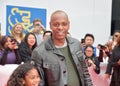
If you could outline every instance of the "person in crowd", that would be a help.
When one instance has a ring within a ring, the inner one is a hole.
[[[93,46],[95,39],[93,34],[89,33],[87,33],[84,37],[84,43],[82,44],[83,46],[83,51],[84,49],[87,45],[92,45],[94,48],[94,55],[97,57],[99,54],[99,49],[98,51],[97,47]]]
[[[91,67],[92,66],[95,72],[98,74],[100,73],[100,62],[97,60],[99,59],[94,56],[94,47],[91,45],[87,45],[84,50],[84,51],[86,58],[86,63],[88,67]]]
[[[31,54],[33,50],[37,45],[37,41],[35,36],[34,33],[30,32],[26,34],[23,42],[19,45],[19,50],[18,48],[19,52],[19,53],[21,57],[23,62],[27,62],[31,61]]]
[[[80,42],[83,48],[83,52],[84,50],[84,49],[86,45],[85,46],[85,42],[84,38],[81,38]]]
[[[94,43],[95,38],[94,38],[93,34],[87,33],[84,38],[85,45],[93,45]]]
[[[35,63],[39,65],[39,67],[43,68],[44,73],[45,77],[45,82],[46,86],[92,86],[92,81],[91,81],[89,73],[87,67],[85,63],[85,59],[84,54],[82,51],[82,47],[80,44],[79,40],[73,38],[69,36],[67,36],[68,31],[70,27],[70,22],[68,16],[65,12],[61,10],[58,10],[52,13],[50,20],[50,28],[52,31],[52,35],[42,43],[36,48],[34,50],[32,54],[32,61],[37,62]]]
[[[108,42],[104,45],[98,44],[97,48],[99,49],[99,53],[98,60],[101,62],[108,63],[108,61],[110,57],[111,53],[112,55],[112,50],[113,50],[117,43],[118,38],[120,35],[120,31],[119,30],[115,30],[115,31],[112,38],[109,38]]]
[[[52,32],[47,30],[46,30],[43,35],[43,40],[46,40],[51,34],[52,36]]]
[[[42,21],[39,19],[35,19],[33,22],[33,27],[34,27],[32,32],[34,33],[37,39],[37,45],[38,45],[43,41],[42,37],[43,39],[43,33],[46,31],[43,25],[42,26]]]
[[[1,47],[0,48],[0,63],[1,65],[10,64],[20,64],[21,63],[21,59],[18,52],[18,48],[16,39],[12,38],[14,37],[8,36],[3,36],[0,42]]]
[[[18,23],[16,24],[15,24],[11,32],[11,34],[17,41],[18,45],[23,41],[24,37],[24,33],[23,30],[24,32],[22,24]]]
[[[110,75],[112,75],[110,85],[111,86],[120,86],[120,36],[118,36],[117,40],[117,44],[116,45],[112,51],[112,53],[109,60],[107,67],[106,74],[106,76],[105,74],[106,78],[110,78]],[[112,70],[112,69],[113,69],[114,70]],[[112,71],[112,74],[111,73]]]
[[[40,81],[41,79],[40,80],[40,75],[38,70],[37,67],[32,64],[26,63],[19,65],[13,72],[10,77],[7,83],[7,86],[39,86]]]
[[[100,52],[99,51],[99,55],[98,58],[99,62],[108,63],[108,61],[110,57],[110,53],[108,52],[110,52],[107,44],[105,45],[98,44],[97,48],[98,48]]]
[[[120,35],[120,30],[115,30],[114,34],[113,35],[112,37],[111,35],[112,39],[111,41],[111,37],[106,44],[107,44],[110,52],[112,52],[112,51],[116,45],[117,44],[117,40]]]

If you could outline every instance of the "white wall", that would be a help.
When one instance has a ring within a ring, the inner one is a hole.
[[[25,7],[42,8],[46,8],[47,10],[47,29],[49,29],[49,19],[52,12],[58,9],[60,9],[66,11],[69,16],[71,23],[70,32],[72,36],[80,40],[82,38],[83,38],[86,33],[92,33],[95,37],[95,44],[96,46],[99,42],[100,43],[104,44],[107,40],[110,34],[111,18],[111,10],[112,0],[25,0],[0,0],[0,21],[2,29],[2,31],[1,29],[3,35],[5,34],[6,24],[6,5],[22,6]]]

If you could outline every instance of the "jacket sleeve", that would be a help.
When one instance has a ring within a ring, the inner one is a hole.
[[[111,74],[112,70],[112,68],[119,68],[119,64],[118,66],[117,61],[120,60],[116,57],[120,55],[116,55],[120,53],[116,53],[116,50],[113,50],[108,62],[106,72],[107,74]],[[117,49],[117,51],[118,51],[118,50]]]
[[[84,79],[85,83],[85,86],[93,86],[92,80],[91,80],[89,72],[85,62],[85,58],[84,60],[85,56],[84,54],[83,57],[82,55],[80,59],[79,59],[82,66]]]
[[[113,50],[108,62],[107,66],[106,71],[107,74],[111,74],[112,70],[113,65],[114,66],[117,66],[116,56],[115,53],[117,51]]]
[[[44,83],[47,83],[45,81],[45,77],[44,72],[42,66],[42,59],[40,58],[41,56],[39,55],[43,55],[38,52],[39,50],[37,48],[33,50],[31,58],[31,62],[34,62],[35,63],[37,67],[41,78],[41,82],[40,82],[39,86],[48,86]]]
[[[101,73],[100,72],[100,62],[99,62],[97,57],[94,57],[94,63],[96,66],[96,68],[94,69],[97,74]]]
[[[30,52],[29,52],[27,47],[20,45],[18,51],[21,58],[23,62],[27,62],[31,60]]]
[[[103,62],[103,52],[104,51],[100,50],[98,58],[99,62]]]

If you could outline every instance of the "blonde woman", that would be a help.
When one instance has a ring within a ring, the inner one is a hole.
[[[16,24],[15,24],[11,32],[11,35],[17,40],[18,44],[20,44],[24,38],[24,35],[23,28],[22,24],[18,23]]]

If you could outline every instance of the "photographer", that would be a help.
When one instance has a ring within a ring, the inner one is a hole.
[[[104,45],[98,44],[97,48],[98,48],[100,52],[99,53],[98,59],[100,63],[101,62],[108,63],[108,58],[109,60],[110,54],[109,49],[107,45]]]
[[[43,34],[46,30],[44,26],[42,25],[42,21],[39,19],[35,19],[33,22],[33,31],[31,31],[35,34],[37,41],[37,45],[39,45],[43,40]]]

